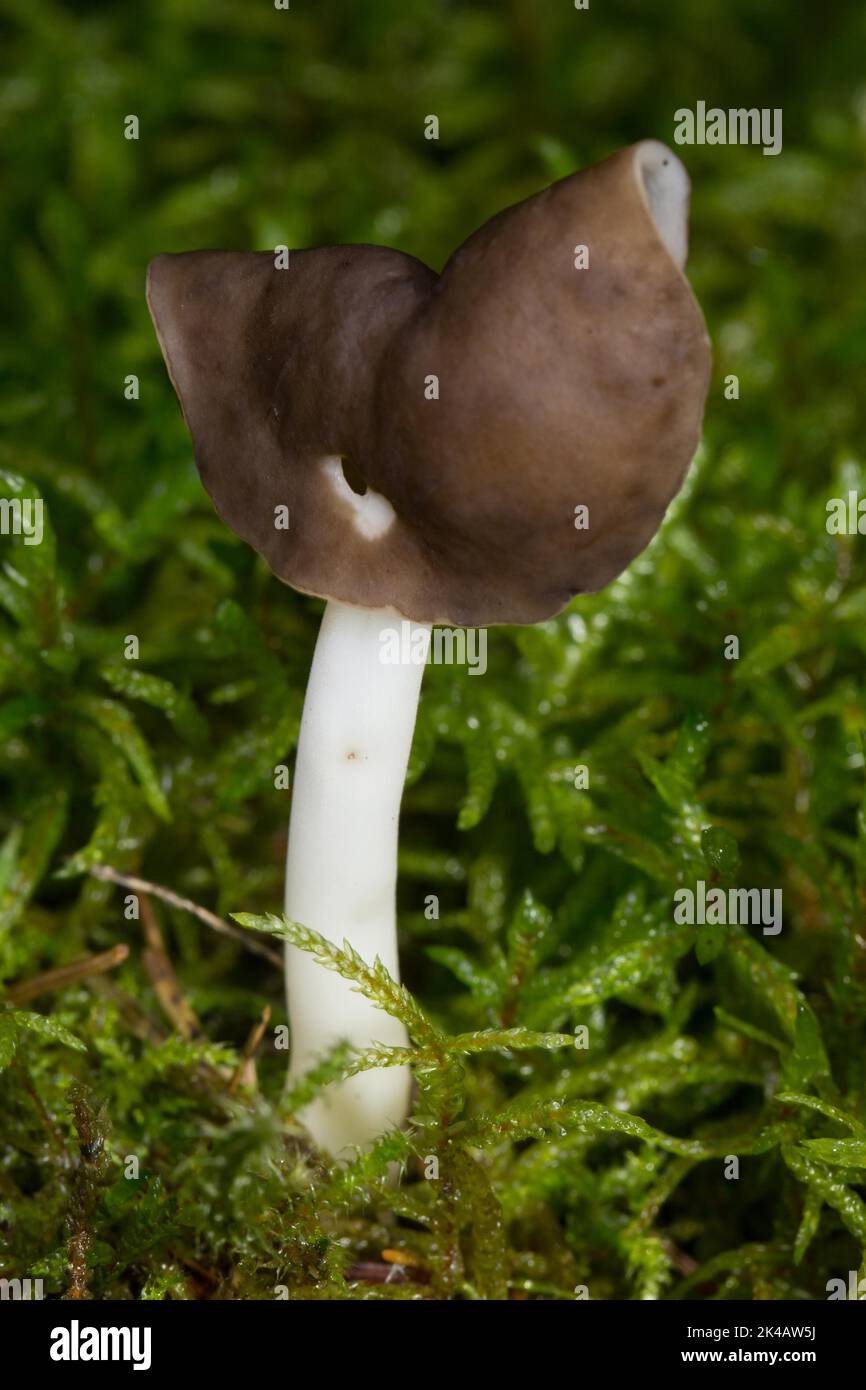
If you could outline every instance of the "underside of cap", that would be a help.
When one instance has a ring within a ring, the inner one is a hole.
[[[261,553],[281,579],[302,591],[370,608],[392,607],[409,619],[469,626],[537,622],[558,612],[577,593],[598,589],[615,577],[652,538],[697,448],[709,375],[709,343],[698,306],[682,273],[687,247],[688,178],[679,160],[664,145],[648,140],[570,177],[491,219],[458,250],[439,276],[411,256],[364,245],[292,252],[287,267],[272,253],[199,252],[156,257],[148,272],[148,301],[167,366],[190,431],[201,477],[222,519]]]

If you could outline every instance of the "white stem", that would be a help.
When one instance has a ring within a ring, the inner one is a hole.
[[[422,661],[383,662],[383,632],[401,630],[401,619],[390,610],[363,610],[330,600],[325,609],[307,687],[296,760],[287,858],[286,915],[341,945],[346,938],[368,963],[378,956],[395,979],[399,979],[395,904],[399,811],[424,666]],[[350,983],[289,945],[286,956],[287,994],[291,1041],[290,1080],[299,1077],[339,1039],[363,1048],[375,1043],[406,1045],[405,1027],[354,990]],[[389,1127],[402,1125],[408,1112],[410,1078],[407,1067],[372,1070],[326,1088],[301,1116],[319,1146],[342,1158],[351,1146],[364,1146]],[[412,624],[412,635],[426,633],[413,648],[429,641],[429,627]]]

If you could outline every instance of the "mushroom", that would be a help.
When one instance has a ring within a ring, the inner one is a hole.
[[[663,144],[644,140],[494,216],[456,250],[440,275],[405,253],[367,245],[293,251],[287,268],[272,253],[199,252],[157,256],[148,270],[148,302],[166,363],[190,431],[199,472],[220,516],[293,588],[327,600],[306,694],[295,771],[287,863],[286,914],[334,941],[347,940],[368,962],[377,957],[399,979],[395,913],[397,826],[405,773],[431,625],[531,624],[558,614],[574,595],[597,590],[617,576],[652,539],[696,452],[709,376],[710,350],[703,319],[685,276],[689,182],[683,164]],[[404,1027],[291,945],[286,960],[292,1076],[298,1076],[333,1042],[405,1044]],[[327,1087],[302,1116],[318,1145],[338,1156],[405,1121],[410,1085],[405,1067],[369,1071]],[[404,619],[412,623],[412,661],[394,665],[382,660],[382,633]]]

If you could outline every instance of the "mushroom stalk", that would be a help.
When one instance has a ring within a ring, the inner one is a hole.
[[[306,693],[297,752],[287,854],[285,914],[340,945],[346,939],[370,964],[378,956],[395,980],[399,978],[396,926],[396,889],[399,810],[415,722],[424,660],[387,662],[383,633],[400,629],[401,619],[393,610],[360,609],[333,600],[326,604]],[[405,1027],[357,992],[350,983],[290,944],[286,949],[286,983],[291,1042],[290,1081],[302,1075],[331,1046],[342,1039],[361,1049],[375,1043],[407,1045]],[[410,1075],[407,1067],[374,1069],[330,1086],[304,1110],[301,1117],[318,1145],[338,1157],[353,1146],[367,1145],[387,1128],[404,1123],[408,1110]],[[430,626],[413,623],[409,651],[426,656]]]

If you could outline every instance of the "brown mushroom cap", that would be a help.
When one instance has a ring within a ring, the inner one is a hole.
[[[409,619],[469,626],[537,622],[558,613],[576,593],[597,590],[619,574],[653,537],[697,448],[710,369],[710,344],[699,308],[684,276],[688,182],[681,164],[663,145],[647,140],[563,180],[488,221],[457,250],[439,276],[409,255],[367,245],[292,252],[288,269],[277,269],[273,253],[199,252],[156,257],[148,271],[148,301],[166,361],[190,431],[200,475],[222,519],[262,554],[279,577],[299,590],[365,607],[393,607]],[[575,269],[575,247],[588,247],[589,268]],[[588,507],[588,529],[575,528],[575,507]],[[277,508],[289,508],[288,530],[276,525]],[[424,387],[438,377],[438,399],[427,399]],[[363,479],[362,496],[347,479]]]

